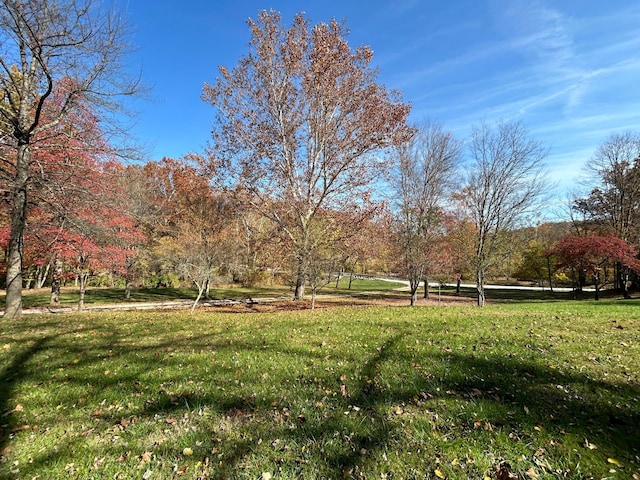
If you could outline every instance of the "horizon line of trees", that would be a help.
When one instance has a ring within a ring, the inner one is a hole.
[[[609,280],[626,295],[637,277],[640,210],[640,141],[638,133],[611,134],[589,160],[588,195],[574,195],[566,222],[530,227],[547,197],[546,148],[517,121],[476,124],[466,144],[435,122],[409,125],[410,106],[399,93],[379,85],[370,48],[349,46],[345,24],[334,21],[313,25],[299,13],[287,27],[277,12],[262,12],[248,24],[252,36],[248,52],[234,68],[220,67],[218,79],[204,85],[202,99],[214,108],[212,142],[205,153],[141,164],[122,163],[106,120],[118,105],[112,99],[137,91],[136,79],[115,77],[126,49],[126,29],[116,21],[95,22],[103,12],[92,0],[51,1],[51,9],[38,8],[40,2],[3,0],[0,30],[7,54],[0,61],[0,179],[4,202],[0,215],[0,244],[6,254],[2,266],[7,288],[6,317],[21,315],[21,292],[24,287],[51,285],[53,305],[59,300],[60,284],[70,279],[77,281],[82,295],[89,281],[98,276],[125,284],[125,296],[133,285],[187,283],[198,288],[198,299],[206,297],[215,278],[248,284],[276,281],[276,273],[288,272],[294,300],[303,300],[307,286],[314,300],[317,290],[343,272],[392,272],[411,281],[411,304],[416,304],[418,285],[428,286],[430,280],[472,278],[477,287],[478,306],[484,305],[486,278],[499,276],[553,283],[564,275],[580,287],[590,280],[598,289]]]

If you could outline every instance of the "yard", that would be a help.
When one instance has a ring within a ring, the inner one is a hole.
[[[198,309],[194,316],[183,310],[156,312],[95,312],[27,316],[19,321],[2,320],[0,339],[0,472],[1,478],[138,478],[149,479],[190,478],[307,479],[334,478],[400,479],[423,478],[473,479],[640,478],[640,311],[638,301],[521,302],[477,308],[471,305],[375,306],[320,303],[316,310],[247,305]]]

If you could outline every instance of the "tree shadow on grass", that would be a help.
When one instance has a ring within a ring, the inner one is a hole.
[[[13,357],[8,365],[1,370],[0,375],[0,415],[2,416],[0,420],[0,452],[4,452],[8,445],[12,431],[16,427],[12,414],[22,409],[13,403],[13,394],[24,375],[23,368],[29,361],[32,357],[47,348],[47,344],[51,341],[53,337],[44,337],[34,341],[32,345],[22,349],[18,354]]]
[[[583,374],[564,372],[557,368],[541,364],[497,356],[480,358],[470,355],[450,353],[435,356],[435,361],[449,364],[448,372],[441,380],[440,392],[447,392],[439,396],[471,401],[482,401],[506,407],[507,414],[499,410],[487,420],[500,427],[532,431],[540,427],[563,433],[573,433],[578,437],[599,445],[613,457],[621,455],[631,459],[640,454],[640,387],[637,383],[617,384],[592,379]]]
[[[87,415],[88,429],[113,436],[114,428],[121,435],[145,422],[149,431],[147,448],[166,461],[181,462],[182,445],[200,442],[197,453],[213,479],[248,477],[248,465],[270,472],[297,478],[350,478],[367,471],[369,461],[401,443],[410,441],[413,434],[393,418],[392,408],[399,405],[411,407],[417,415],[427,415],[429,411],[456,417],[460,424],[456,432],[461,438],[473,431],[473,416],[464,417],[463,407],[458,412],[440,411],[442,402],[473,405],[480,402],[497,407],[485,409],[485,421],[498,431],[531,432],[537,427],[573,434],[603,448],[603,454],[630,459],[640,453],[640,423],[639,388],[637,384],[611,384],[574,372],[566,373],[532,361],[495,355],[480,358],[472,353],[412,352],[404,342],[412,331],[399,326],[392,334],[371,339],[365,355],[355,363],[350,354],[333,352],[341,363],[355,367],[347,376],[330,369],[335,359],[328,360],[326,352],[294,347],[284,340],[267,348],[258,331],[230,344],[227,330],[224,335],[201,335],[194,338],[157,340],[152,330],[145,345],[127,343],[126,330],[107,329],[83,356],[83,344],[70,344],[64,333],[83,331],[72,329],[31,339],[29,346],[18,352],[0,374],[0,410],[5,413],[15,407],[12,402],[21,382],[38,377],[30,362],[43,351],[79,359],[76,368],[96,366],[96,377],[78,375],[71,366],[64,382],[80,387],[91,383],[100,387],[88,397],[87,413],[97,407],[108,390],[121,391],[125,407]],[[173,368],[185,360],[171,354],[181,350],[215,352],[221,356],[241,352],[257,358],[267,353],[277,362],[279,358],[297,359],[289,375],[267,393],[255,397],[250,394],[268,379],[238,375],[234,365],[217,366],[209,384],[200,389],[170,391],[171,378],[162,379],[160,391],[147,391],[137,383],[152,368]],[[93,433],[67,432],[63,442],[74,447],[58,455],[51,448],[34,455],[31,471],[48,468],[53,461],[62,465],[76,461],[73,452],[82,450]],[[92,452],[114,460],[126,453],[131,457],[122,463],[143,463],[138,457],[144,450],[130,452],[115,442],[103,442],[102,451]],[[99,364],[107,354],[126,356],[126,369],[115,375],[103,375]],[[177,424],[186,415],[191,415],[200,406],[211,413],[182,430]],[[8,446],[13,425],[0,431],[0,447]],[[398,366],[405,376],[382,382],[385,371],[396,371]],[[432,475],[432,470],[414,471],[415,477]],[[305,373],[301,367],[307,361],[314,366]],[[126,401],[140,395],[141,400],[126,406]],[[70,391],[67,403],[77,402]],[[163,443],[151,439],[162,435]],[[297,398],[290,394],[298,388]]]

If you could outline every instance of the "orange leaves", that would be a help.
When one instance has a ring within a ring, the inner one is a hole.
[[[250,53],[241,58],[235,69],[221,68],[221,75],[213,85],[205,85],[203,98],[214,106],[217,112],[213,134],[216,161],[228,166],[220,174],[242,193],[242,202],[253,206],[261,215],[277,224],[300,258],[300,267],[308,268],[311,255],[309,244],[320,245],[338,229],[324,233],[341,212],[358,212],[361,208],[368,211],[371,183],[385,164],[374,159],[372,153],[391,146],[408,137],[411,131],[406,122],[411,108],[394,92],[377,83],[376,71],[369,66],[372,54],[368,47],[351,49],[346,39],[348,31],[343,24],[334,21],[312,27],[302,14],[295,17],[293,25],[288,28],[281,24],[281,15],[275,12],[263,12],[257,21],[250,21],[251,36]],[[343,225],[359,225],[358,221],[349,221]],[[357,220],[367,217],[353,214]]]

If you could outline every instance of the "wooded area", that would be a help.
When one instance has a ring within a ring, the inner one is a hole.
[[[21,289],[51,287],[54,305],[62,284],[76,283],[82,293],[88,284],[163,286],[193,284],[205,298],[212,283],[290,283],[294,299],[302,299],[307,285],[313,292],[345,272],[391,275],[410,280],[413,305],[420,282],[471,280],[477,284],[479,306],[484,304],[486,279],[533,282],[542,285],[609,285],[627,295],[636,287],[640,241],[640,133],[612,133],[586,163],[590,173],[588,195],[575,195],[566,209],[566,220],[550,223],[539,215],[545,208],[549,183],[545,174],[546,147],[531,136],[523,124],[509,120],[477,125],[468,139],[457,139],[442,125],[428,120],[414,126],[409,122],[410,104],[378,82],[370,48],[349,46],[345,25],[335,21],[313,25],[300,13],[288,27],[276,12],[263,12],[249,23],[252,38],[248,52],[233,68],[221,67],[217,81],[203,86],[203,100],[212,106],[213,130],[208,151],[181,158],[140,163],[124,161],[122,143],[116,143],[111,122],[120,97],[138,92],[137,78],[126,78],[120,65],[127,51],[127,27],[92,1],[4,1],[0,21],[0,177],[3,199],[0,215],[0,242],[5,253],[1,268],[7,291],[6,316],[21,316]]]

